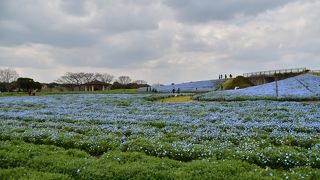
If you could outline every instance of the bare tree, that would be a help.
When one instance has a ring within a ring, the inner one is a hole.
[[[128,76],[120,76],[118,79],[118,81],[119,83],[124,85],[128,84],[132,81],[130,77]]]
[[[81,74],[81,78],[83,83],[88,83],[96,79],[96,74],[92,73],[83,73],[85,74]]]
[[[78,73],[66,72],[68,73],[64,73],[66,74],[62,76],[56,81],[58,82],[66,84],[81,85],[83,82],[83,77],[84,73]]]
[[[96,79],[105,83],[111,83],[113,81],[114,77],[113,75],[106,73],[100,74],[102,73],[96,73],[95,76]]]
[[[17,72],[13,69],[9,69],[9,68],[7,69],[0,69],[0,82],[4,82],[9,83],[13,81],[16,81],[19,76]]]
[[[147,81],[143,80],[136,80],[132,82],[135,83],[139,85],[146,84],[147,84]]]

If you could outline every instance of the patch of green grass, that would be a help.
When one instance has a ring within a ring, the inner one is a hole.
[[[17,96],[26,96],[29,94],[25,92],[1,92],[0,95],[0,97]]]
[[[319,75],[320,77],[320,72],[310,72],[310,74],[317,75]]]
[[[192,102],[193,100],[191,96],[178,96],[176,97],[170,97],[159,100],[156,101],[159,102],[163,102],[172,103],[187,102]]]
[[[146,124],[160,129],[165,127],[166,125],[167,124],[163,121],[151,121]]]

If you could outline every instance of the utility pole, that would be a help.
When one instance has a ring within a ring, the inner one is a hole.
[[[276,92],[276,96],[278,99],[278,81],[277,74],[275,74],[275,78]]]

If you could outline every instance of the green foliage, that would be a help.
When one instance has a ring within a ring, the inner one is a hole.
[[[320,76],[320,71],[318,72],[310,72],[310,74],[316,75]]]
[[[274,75],[277,80],[281,80],[286,79],[288,78],[297,76],[305,73],[306,72],[300,73],[295,73],[291,72],[289,73],[280,73],[274,74]]]
[[[29,78],[18,78],[16,82],[18,88],[23,91],[27,91],[36,89],[40,90],[41,88],[41,84],[39,82],[35,82],[33,79]]]
[[[185,163],[165,158],[160,158],[149,156],[143,153],[131,152],[110,151],[104,154],[100,157],[92,157],[83,151],[72,149],[67,150],[53,146],[43,145],[35,145],[18,141],[0,141],[0,179],[244,179],[299,178],[303,177],[316,179],[320,177],[320,171],[309,167],[301,168],[296,168],[290,171],[286,171],[282,172],[268,168],[264,169],[252,164],[238,160],[217,160],[213,158],[205,160],[192,161]]]
[[[0,168],[0,179],[6,179],[13,180],[17,179],[24,180],[37,179],[56,180],[67,180],[71,179],[68,175],[56,173],[45,172],[37,171],[35,170],[22,167],[16,167],[18,168],[4,169]]]
[[[236,78],[230,79],[229,79],[223,83],[223,90],[225,90],[234,89],[235,87],[244,88],[249,87],[254,85],[246,78],[242,76],[237,76]]]
[[[147,84],[141,84],[133,83],[125,84],[121,84],[118,82],[114,82],[111,87],[111,89],[137,89],[141,87],[149,87],[149,85]]]

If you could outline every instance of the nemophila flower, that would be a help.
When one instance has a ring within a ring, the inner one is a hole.
[[[242,100],[249,99],[273,99],[277,98],[284,99],[320,99],[320,86],[317,85],[320,84],[320,77],[316,75],[306,74],[278,81],[277,83],[278,85],[278,97],[276,97],[277,93],[276,86],[276,82],[269,83],[258,86],[249,87],[249,88],[235,90],[217,91],[210,92],[206,94],[197,96],[198,99],[207,100],[223,99],[227,100],[244,99]]]
[[[4,104],[0,109],[0,135],[2,139],[19,139],[31,142],[56,145],[68,148],[79,148],[93,154],[101,154],[111,149],[145,152],[146,154],[186,161],[211,157],[221,159],[236,158],[263,166],[276,167],[280,166],[284,168],[310,164],[311,165],[317,164],[319,160],[319,141],[316,141],[320,132],[320,109],[317,104],[308,104],[293,102],[256,101],[232,102],[197,102],[170,104],[160,103],[148,103],[143,99],[145,95],[54,95],[56,96],[28,97],[20,97],[0,98],[0,104]],[[282,147],[294,147],[288,149]]]

